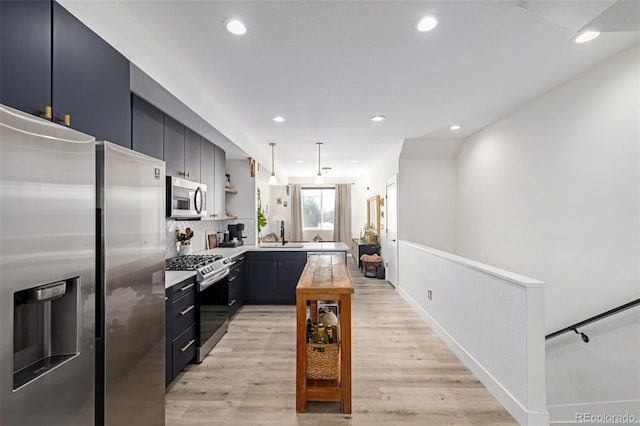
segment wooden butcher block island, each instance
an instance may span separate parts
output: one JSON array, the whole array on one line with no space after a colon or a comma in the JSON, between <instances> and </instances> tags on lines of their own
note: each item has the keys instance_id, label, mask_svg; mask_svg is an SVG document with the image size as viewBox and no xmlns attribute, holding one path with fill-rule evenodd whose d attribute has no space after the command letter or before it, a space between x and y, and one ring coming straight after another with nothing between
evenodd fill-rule
<instances>
[{"instance_id":1,"label":"wooden butcher block island","mask_svg":"<svg viewBox=\"0 0 640 426\"><path fill-rule=\"evenodd\" d=\"M354 291L349 273L343 256L329 255L310 255L296 288L296 328L297 332L296 343L297 354L296 375L296 412L307 412L307 401L339 401L342 413L350 414L352 410L351 395L352 380L351 375L351 295Z\"/></svg>"}]
</instances>

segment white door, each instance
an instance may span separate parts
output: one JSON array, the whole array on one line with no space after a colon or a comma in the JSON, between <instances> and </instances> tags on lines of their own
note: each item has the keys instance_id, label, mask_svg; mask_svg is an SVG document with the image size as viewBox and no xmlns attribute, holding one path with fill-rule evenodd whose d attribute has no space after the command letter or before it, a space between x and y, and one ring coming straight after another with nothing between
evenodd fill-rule
<instances>
[{"instance_id":1,"label":"white door","mask_svg":"<svg viewBox=\"0 0 640 426\"><path fill-rule=\"evenodd\" d=\"M386 193L386 258L385 262L386 278L392 285L396 286L398 277L398 246L397 237L398 233L397 212L397 175L394 175L387 180Z\"/></svg>"}]
</instances>

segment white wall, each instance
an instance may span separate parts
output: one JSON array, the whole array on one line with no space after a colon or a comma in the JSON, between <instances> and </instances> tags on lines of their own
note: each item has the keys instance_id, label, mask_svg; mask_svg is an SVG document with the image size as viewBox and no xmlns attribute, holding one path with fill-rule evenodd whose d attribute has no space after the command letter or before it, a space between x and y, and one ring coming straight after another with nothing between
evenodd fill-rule
<instances>
[{"instance_id":1,"label":"white wall","mask_svg":"<svg viewBox=\"0 0 640 426\"><path fill-rule=\"evenodd\" d=\"M456 175L455 160L451 159L419 160L411 159L400 159L401 177L398 196L400 203L398 222L399 226L398 235L399 239L413 241L437 249L453 253L455 252L455 205L456 201L455 190Z\"/></svg>"},{"instance_id":2,"label":"white wall","mask_svg":"<svg viewBox=\"0 0 640 426\"><path fill-rule=\"evenodd\" d=\"M548 283L546 325L549 330L562 327L638 296L640 279L639 220L640 165L639 158L640 76L639 52L635 48L584 74L520 109L467 140L458 155L458 219L457 254L538 278Z\"/></svg>"},{"instance_id":3,"label":"white wall","mask_svg":"<svg viewBox=\"0 0 640 426\"><path fill-rule=\"evenodd\" d=\"M399 174L399 160L403 144L401 140L396 143L390 143L385 160L375 166L370 170L370 174L367 180L365 199L376 195L380 195L384 199L386 195L386 180L395 175ZM386 239L386 220L381 220L382 235L379 241L381 248L381 255L386 263L389 258L386 254L388 249ZM362 228L366 221L366 210L363 211L362 221L360 227ZM381 207L381 212L383 212L386 218L387 212L387 205L385 201L385 205ZM398 227L400 227L400 219L398 214ZM361 205L364 210L366 203ZM398 193L398 200L400 200L400 196Z\"/></svg>"},{"instance_id":4,"label":"white wall","mask_svg":"<svg viewBox=\"0 0 640 426\"><path fill-rule=\"evenodd\" d=\"M290 241L291 213L291 199L290 190L288 195L287 193L287 185L278 185L276 186L270 186L269 213L266 233L262 233L264 237L267 233L275 233L280 237L280 228L279 221L275 220L278 216L284 218L285 228L285 239ZM288 206L284 206L285 202ZM279 199L280 204L277 203Z\"/></svg>"},{"instance_id":5,"label":"white wall","mask_svg":"<svg viewBox=\"0 0 640 426\"><path fill-rule=\"evenodd\" d=\"M525 105L467 140L460 150L457 160L457 254L542 280L546 283L546 330L551 332L629 301L640 296L640 148L640 49L636 46ZM609 410L617 410L615 398L624 398L640 408L640 317L637 308L630 318L621 316L609 320L609 329L626 328L628 338L601 335L584 345L575 335L560 338L547 346L549 403L573 410L588 410L590 405L610 400ZM604 323L583 330L605 330Z\"/></svg>"}]
</instances>

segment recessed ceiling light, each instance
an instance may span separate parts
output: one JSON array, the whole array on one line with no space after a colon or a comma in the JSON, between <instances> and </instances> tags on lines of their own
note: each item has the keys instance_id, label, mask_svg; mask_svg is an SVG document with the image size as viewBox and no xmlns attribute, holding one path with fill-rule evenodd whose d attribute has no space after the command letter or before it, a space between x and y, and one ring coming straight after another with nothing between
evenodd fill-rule
<instances>
[{"instance_id":1,"label":"recessed ceiling light","mask_svg":"<svg viewBox=\"0 0 640 426\"><path fill-rule=\"evenodd\" d=\"M357 163L360 161L358 160L351 160L352 163Z\"/></svg>"},{"instance_id":2,"label":"recessed ceiling light","mask_svg":"<svg viewBox=\"0 0 640 426\"><path fill-rule=\"evenodd\" d=\"M247 28L245 24L241 21L237 19L231 19L231 18L224 21L224 27L231 33L235 35L243 35L247 32Z\"/></svg>"},{"instance_id":3,"label":"recessed ceiling light","mask_svg":"<svg viewBox=\"0 0 640 426\"><path fill-rule=\"evenodd\" d=\"M378 122L385 120L386 117L383 115L375 115L371 117L370 116L371 121Z\"/></svg>"},{"instance_id":4,"label":"recessed ceiling light","mask_svg":"<svg viewBox=\"0 0 640 426\"><path fill-rule=\"evenodd\" d=\"M301 160L296 160L297 165L298 164L301 164L305 161Z\"/></svg>"},{"instance_id":5,"label":"recessed ceiling light","mask_svg":"<svg viewBox=\"0 0 640 426\"><path fill-rule=\"evenodd\" d=\"M283 122L287 120L284 117L280 116L276 116L271 119L275 122Z\"/></svg>"},{"instance_id":6,"label":"recessed ceiling light","mask_svg":"<svg viewBox=\"0 0 640 426\"><path fill-rule=\"evenodd\" d=\"M588 42L593 40L599 36L601 32L593 31L583 31L574 39L575 43L579 43L577 44Z\"/></svg>"},{"instance_id":7,"label":"recessed ceiling light","mask_svg":"<svg viewBox=\"0 0 640 426\"><path fill-rule=\"evenodd\" d=\"M451 125L449 128L449 130L458 130L462 128L462 126L460 125Z\"/></svg>"},{"instance_id":8,"label":"recessed ceiling light","mask_svg":"<svg viewBox=\"0 0 640 426\"><path fill-rule=\"evenodd\" d=\"M436 27L438 23L438 19L436 17L432 15L428 15L420 19L416 24L416 29L421 32L427 32L432 30Z\"/></svg>"}]
</instances>

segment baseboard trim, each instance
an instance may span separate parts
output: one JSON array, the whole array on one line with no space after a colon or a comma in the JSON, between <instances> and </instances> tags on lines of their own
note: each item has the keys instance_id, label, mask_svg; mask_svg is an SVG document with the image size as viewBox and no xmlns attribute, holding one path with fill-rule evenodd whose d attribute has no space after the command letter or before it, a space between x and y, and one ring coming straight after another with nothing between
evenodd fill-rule
<instances>
[{"instance_id":1,"label":"baseboard trim","mask_svg":"<svg viewBox=\"0 0 640 426\"><path fill-rule=\"evenodd\" d=\"M496 380L471 354L440 326L440 324L423 309L401 286L395 288L401 296L407 301L418 314L440 337L455 354L474 374L514 418L520 425L535 426L542 426L549 425L549 411L529 411L503 387L501 383Z\"/></svg>"},{"instance_id":2,"label":"baseboard trim","mask_svg":"<svg viewBox=\"0 0 640 426\"><path fill-rule=\"evenodd\" d=\"M613 401L551 405L548 406L551 424L576 424L578 413L583 414L588 414L592 416L627 416L627 421L618 423L628 423L626 424L640 423L640 400L625 400L623 401ZM593 423L585 420L583 423ZM631 415L635 419L628 419Z\"/></svg>"}]
</instances>

